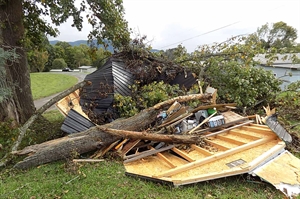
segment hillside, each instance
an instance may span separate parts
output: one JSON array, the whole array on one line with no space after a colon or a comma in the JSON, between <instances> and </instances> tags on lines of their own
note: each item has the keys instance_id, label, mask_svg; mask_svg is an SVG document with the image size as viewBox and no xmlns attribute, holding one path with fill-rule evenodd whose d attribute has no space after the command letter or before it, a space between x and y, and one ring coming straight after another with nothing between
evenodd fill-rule
<instances>
[{"instance_id":1,"label":"hillside","mask_svg":"<svg viewBox=\"0 0 300 199\"><path fill-rule=\"evenodd\" d=\"M82 44L87 45L89 45L87 41L88 40L78 40L74 41L68 42L71 46L78 46ZM107 49L107 50L111 52L115 51L114 50L113 45L112 47L109 43ZM54 41L50 41L48 42L52 45L56 45L55 44L61 41L58 40L52 40ZM104 46L102 45L98 45L98 48L104 48Z\"/></svg>"}]
</instances>

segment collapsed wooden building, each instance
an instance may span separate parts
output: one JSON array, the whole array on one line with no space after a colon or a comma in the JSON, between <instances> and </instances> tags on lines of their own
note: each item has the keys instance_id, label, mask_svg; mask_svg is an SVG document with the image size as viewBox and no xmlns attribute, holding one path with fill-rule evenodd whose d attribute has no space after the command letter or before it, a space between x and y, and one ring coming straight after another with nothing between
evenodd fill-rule
<instances>
[{"instance_id":1,"label":"collapsed wooden building","mask_svg":"<svg viewBox=\"0 0 300 199\"><path fill-rule=\"evenodd\" d=\"M180 96L167 102L160 103L129 120L114 121L109 125L100 125L96 123L103 113L113 112L112 107L114 93L119 93L123 95L130 95L130 90L128 86L132 84L137 76L118 59L111 59L94 73L86 75L86 80L92 83L84 87L81 92L77 91L62 99L56 104L58 108L66 117L61 129L71 136L37 146L25 148L18 154L36 153L16 166L20 168L27 164L27 160L38 160L36 164L46 163L37 156L48 154L47 147L55 150L52 143L67 143L71 147L63 149L71 151L77 147L76 142L84 143L85 147L78 151L83 153L92 150L96 151L92 158L101 158L108 152L118 153L122 158L127 175L171 184L177 186L248 173L257 176L273 185L289 197L300 194L300 160L285 149L287 144L292 141L291 136L277 121L273 113L267 115L265 124L262 124L260 116L250 117L240 115L234 112L235 104L216 104L214 97L217 92L213 89L207 89L203 95ZM166 80L170 83L179 84L188 87L197 82L192 74L182 70L169 71L163 69L164 73L155 76L149 80ZM186 102L196 99L204 99L205 103L199 105L195 108L187 107ZM104 136L95 136L99 131L111 134L107 142ZM140 129L144 121L147 125L156 121L151 129ZM165 77L165 73L172 74L173 78ZM62 151L55 153L58 157ZM133 126L135 121L138 128ZM150 73L143 71L144 75ZM89 139L86 143L84 139Z\"/></svg>"}]
</instances>

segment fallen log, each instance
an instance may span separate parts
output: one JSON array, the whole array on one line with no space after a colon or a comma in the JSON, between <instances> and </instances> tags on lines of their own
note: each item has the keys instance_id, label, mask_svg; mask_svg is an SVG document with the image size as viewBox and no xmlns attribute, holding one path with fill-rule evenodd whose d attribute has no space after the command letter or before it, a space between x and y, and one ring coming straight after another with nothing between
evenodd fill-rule
<instances>
[{"instance_id":1,"label":"fallen log","mask_svg":"<svg viewBox=\"0 0 300 199\"><path fill-rule=\"evenodd\" d=\"M144 110L132 117L125 119L116 120L108 124L93 127L85 131L54 140L53 140L39 144L26 147L22 150L13 152L14 155L18 155L31 154L23 160L17 163L14 167L20 169L24 169L55 161L68 158L75 154L80 154L89 152L100 148L109 146L112 143L124 137L122 134L118 135L107 131L107 129L116 129L130 131L142 131L150 127L153 122L155 121L158 114L161 110L160 109L173 103L179 99L182 103L184 100L197 99L207 101L211 98L211 94L193 94L195 95L182 96L179 98L174 98L158 104L153 107ZM144 135L141 133L141 139L144 139Z\"/></svg>"}]
</instances>

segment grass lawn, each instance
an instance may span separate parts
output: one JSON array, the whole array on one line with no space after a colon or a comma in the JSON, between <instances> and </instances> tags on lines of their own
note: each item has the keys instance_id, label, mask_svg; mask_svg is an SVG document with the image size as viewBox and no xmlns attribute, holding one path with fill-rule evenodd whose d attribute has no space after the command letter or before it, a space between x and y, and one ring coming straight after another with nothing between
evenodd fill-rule
<instances>
[{"instance_id":1,"label":"grass lawn","mask_svg":"<svg viewBox=\"0 0 300 199\"><path fill-rule=\"evenodd\" d=\"M32 73L30 74L31 82L31 86L33 97L34 100L49 96L63 91L69 88L74 85L78 82L77 78L66 74L62 74L42 73Z\"/></svg>"},{"instance_id":2,"label":"grass lawn","mask_svg":"<svg viewBox=\"0 0 300 199\"><path fill-rule=\"evenodd\" d=\"M132 199L162 198L179 199L184 198L189 199L208 198L241 199L248 198L250 199L283 198L283 194L267 183L263 183L259 179L249 178L245 175L243 175L208 181L190 185L175 187L165 184L161 184L150 181L147 181L125 175L125 170L121 161L105 159L105 161L97 163L89 163L75 164L71 162L58 162L40 166L26 171L18 171L2 172L0 180L0 198L14 198L18 199L29 198L36 199L40 198L49 199L57 198L68 199L76 198L85 199L107 198Z\"/></svg>"}]
</instances>

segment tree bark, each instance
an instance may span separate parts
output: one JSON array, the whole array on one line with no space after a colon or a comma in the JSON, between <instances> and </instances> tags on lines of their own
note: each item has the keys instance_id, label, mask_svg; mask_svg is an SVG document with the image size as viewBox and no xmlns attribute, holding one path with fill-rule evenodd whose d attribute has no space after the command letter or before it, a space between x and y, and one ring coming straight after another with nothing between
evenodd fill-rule
<instances>
[{"instance_id":1,"label":"tree bark","mask_svg":"<svg viewBox=\"0 0 300 199\"><path fill-rule=\"evenodd\" d=\"M1 69L0 78L0 90L5 93L4 98L0 99L0 121L6 121L12 119L17 124L24 123L35 111L30 85L30 77L27 65L27 58L25 50L22 47L22 40L24 36L23 13L22 0L4 0L0 2L0 48L7 50L14 50L19 57L14 60L8 60Z\"/></svg>"},{"instance_id":2,"label":"tree bark","mask_svg":"<svg viewBox=\"0 0 300 199\"><path fill-rule=\"evenodd\" d=\"M169 105L178 100L177 97L149 108L144 110L132 117L125 119L120 119L108 124L93 127L85 131L54 140L31 146L29 146L20 151L16 151L12 154L19 155L31 154L30 156L25 158L23 161L19 162L14 166L15 168L24 169L36 166L58 160L68 158L77 153L81 154L95 150L104 147L108 146L112 143L122 138L137 138L153 140L160 139L169 142L176 142L195 143L199 141L194 136L187 136L180 138L174 135L166 136L157 136L141 133L139 138L138 133L133 131L143 131L149 128L156 119L162 108ZM183 101L185 99L194 99L209 100L212 95L202 95L198 94L198 95L183 96L179 98ZM113 129L122 130L120 131L114 131ZM196 142L192 142L194 138Z\"/></svg>"},{"instance_id":3,"label":"tree bark","mask_svg":"<svg viewBox=\"0 0 300 199\"><path fill-rule=\"evenodd\" d=\"M17 150L28 129L34 121L50 107L60 100L61 99L66 96L87 84L90 84L90 82L89 82L84 81L77 84L63 92L59 94L50 100L40 108L27 120L23 126L19 128L19 134L17 139L14 143L12 147L11 152L13 152ZM1 159L0 163L0 167L1 167L7 164L7 162L11 160L11 155L10 157L8 153Z\"/></svg>"}]
</instances>

